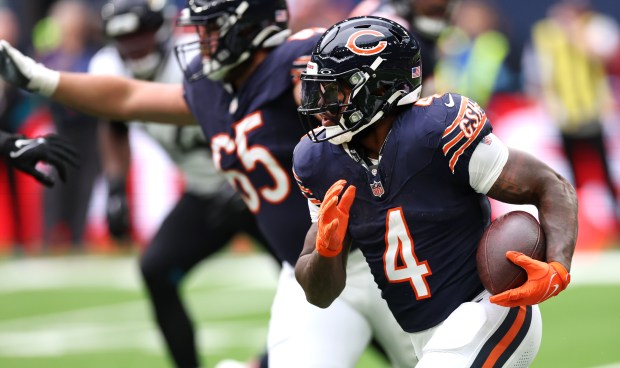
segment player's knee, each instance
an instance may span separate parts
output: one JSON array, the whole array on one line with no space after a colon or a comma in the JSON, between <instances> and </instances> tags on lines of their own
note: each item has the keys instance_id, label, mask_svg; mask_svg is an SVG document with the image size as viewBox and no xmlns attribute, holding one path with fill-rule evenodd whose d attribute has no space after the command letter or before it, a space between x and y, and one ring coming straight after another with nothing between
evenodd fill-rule
<instances>
[{"instance_id":1,"label":"player's knee","mask_svg":"<svg viewBox=\"0 0 620 368\"><path fill-rule=\"evenodd\" d=\"M184 273L180 267L175 267L164 262L160 258L148 256L148 254L140 259L140 271L144 281L150 289L158 287L176 287L184 277Z\"/></svg>"},{"instance_id":2,"label":"player's knee","mask_svg":"<svg viewBox=\"0 0 620 368\"><path fill-rule=\"evenodd\" d=\"M150 262L148 257L142 257L139 262L140 270L143 279L148 285L158 277L158 269L154 266L153 262Z\"/></svg>"}]
</instances>

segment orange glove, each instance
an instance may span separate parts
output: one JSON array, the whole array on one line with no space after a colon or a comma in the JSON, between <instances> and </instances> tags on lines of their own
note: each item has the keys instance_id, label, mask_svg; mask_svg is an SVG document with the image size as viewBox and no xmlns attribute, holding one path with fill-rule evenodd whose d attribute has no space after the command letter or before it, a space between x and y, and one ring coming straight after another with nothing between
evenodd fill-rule
<instances>
[{"instance_id":1,"label":"orange glove","mask_svg":"<svg viewBox=\"0 0 620 368\"><path fill-rule=\"evenodd\" d=\"M325 196L318 213L318 231L316 241L316 250L321 256L328 257L335 257L342 251L343 243L348 227L349 211L354 199L356 191L355 186L349 186L339 200L339 196L346 184L346 180L339 180L330 187Z\"/></svg>"},{"instance_id":2,"label":"orange glove","mask_svg":"<svg viewBox=\"0 0 620 368\"><path fill-rule=\"evenodd\" d=\"M523 285L517 288L508 290L499 294L495 295L490 298L490 302L507 307L513 307L538 304L558 294L566 288L570 281L570 275L563 265L558 262L552 262L548 263L539 261L531 258L519 252L513 251L508 251L505 256L512 262L526 270L528 279Z\"/></svg>"}]
</instances>

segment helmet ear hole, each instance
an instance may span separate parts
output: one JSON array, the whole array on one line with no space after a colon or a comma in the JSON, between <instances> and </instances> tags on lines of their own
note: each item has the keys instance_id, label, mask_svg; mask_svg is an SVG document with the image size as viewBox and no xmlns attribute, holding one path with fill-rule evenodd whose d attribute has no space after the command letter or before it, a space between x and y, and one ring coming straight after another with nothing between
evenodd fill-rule
<instances>
[{"instance_id":1,"label":"helmet ear hole","mask_svg":"<svg viewBox=\"0 0 620 368\"><path fill-rule=\"evenodd\" d=\"M353 87L364 81L365 79L362 72L361 71L357 71L350 76L348 80L348 81L352 88Z\"/></svg>"}]
</instances>

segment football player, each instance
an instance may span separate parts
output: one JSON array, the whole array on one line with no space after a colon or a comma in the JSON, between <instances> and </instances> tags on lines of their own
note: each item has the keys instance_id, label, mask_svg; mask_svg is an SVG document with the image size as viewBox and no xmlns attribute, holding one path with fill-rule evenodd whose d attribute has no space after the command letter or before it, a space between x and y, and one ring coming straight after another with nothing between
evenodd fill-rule
<instances>
[{"instance_id":1,"label":"football player","mask_svg":"<svg viewBox=\"0 0 620 368\"><path fill-rule=\"evenodd\" d=\"M19 134L11 134L0 130L0 153L8 164L17 169L31 176L38 181L46 186L51 187L55 185L56 179L49 173L47 173L36 166L41 162L48 164L55 168L60 179L64 182L66 178L67 167L78 168L78 154L71 144L56 134L50 134L41 137L29 138Z\"/></svg>"},{"instance_id":2,"label":"football player","mask_svg":"<svg viewBox=\"0 0 620 368\"><path fill-rule=\"evenodd\" d=\"M307 127L308 137L301 140L294 152L294 171L303 193L307 196L313 221L295 271L309 301L319 307L328 307L341 294L347 273L345 266L351 249L361 249L391 310L404 330L409 332L419 360L417 367L526 367L534 360L541 342L542 322L538 304L564 290L570 282L569 272L577 234L577 199L573 187L548 166L530 155L508 148L493 134L490 121L475 101L456 94L435 95L420 99L421 82L419 45L409 32L395 22L377 17L358 17L340 22L325 32L315 48L302 79L302 104L299 110ZM508 252L506 258L525 269L529 277L524 286L491 296L482 286L476 270L476 252L479 239L490 220L490 208L487 196L507 203L536 205L547 240L546 262L536 261L520 253Z\"/></svg>"},{"instance_id":3,"label":"football player","mask_svg":"<svg viewBox=\"0 0 620 368\"><path fill-rule=\"evenodd\" d=\"M328 309L321 309L307 303L303 290L294 278L294 267L303 246L306 231L310 223L306 199L294 189L296 184L291 172L293 149L304 133L298 124L299 75L320 35L311 29L291 35L287 25L288 15L285 0L190 0L179 18L178 25L194 27L200 36L199 41L177 47L177 54L186 76L183 84L167 84L133 80L128 78L57 72L35 63L5 42L0 42L0 75L12 83L83 111L118 120L136 119L150 121L172 122L178 125L199 123L210 145L215 166L241 194L250 211L255 215L259 228L283 264L272 309L268 335L269 367L274 368L335 367L339 368L354 367L372 337L376 338L385 350L393 367L411 367L415 356L408 336L397 323L381 296L360 251L352 252L347 265L348 275L344 292ZM197 50L201 56L191 57Z\"/></svg>"},{"instance_id":4,"label":"football player","mask_svg":"<svg viewBox=\"0 0 620 368\"><path fill-rule=\"evenodd\" d=\"M235 234L246 233L261 243L265 243L253 217L239 196L216 171L211 161L208 144L198 125L179 127L162 124L131 122L133 128L142 129L157 141L181 170L185 181L184 191L176 204L164 220L142 255L140 261L141 274L147 288L157 324L176 367L198 367L200 362L193 323L180 294L180 287L187 274L199 263L227 245ZM183 75L177 64L173 48L176 44L188 41L186 37L173 36L176 8L166 5L166 1L132 0L112 0L103 5L101 13L104 33L109 40L109 45L100 50L91 60L89 73L121 76L164 83L182 83ZM126 191L126 180L129 168L130 152L127 122L116 121L102 125L101 134L104 164L109 190L107 216L110 233L120 240L128 239L130 230Z\"/></svg>"}]
</instances>

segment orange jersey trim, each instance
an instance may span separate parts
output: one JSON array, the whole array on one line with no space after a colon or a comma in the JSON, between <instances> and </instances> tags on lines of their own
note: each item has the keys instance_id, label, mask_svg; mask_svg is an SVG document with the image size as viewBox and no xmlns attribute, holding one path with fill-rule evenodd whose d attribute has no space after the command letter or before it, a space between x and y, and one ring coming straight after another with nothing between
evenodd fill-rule
<instances>
[{"instance_id":1,"label":"orange jersey trim","mask_svg":"<svg viewBox=\"0 0 620 368\"><path fill-rule=\"evenodd\" d=\"M459 158L466 149L470 146L480 133L483 127L487 120L486 114L485 115L472 136L469 137L466 143L461 146L454 154L450 160L449 167L454 174L456 164ZM464 133L460 133L460 135Z\"/></svg>"},{"instance_id":2,"label":"orange jersey trim","mask_svg":"<svg viewBox=\"0 0 620 368\"><path fill-rule=\"evenodd\" d=\"M446 128L442 137L443 138L445 137L455 130L459 125L464 116L465 113L468 100L467 98L462 96L460 104L459 111L456 117L448 128ZM444 146L444 155L451 147L451 146L446 149L446 146Z\"/></svg>"}]
</instances>

